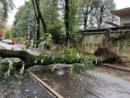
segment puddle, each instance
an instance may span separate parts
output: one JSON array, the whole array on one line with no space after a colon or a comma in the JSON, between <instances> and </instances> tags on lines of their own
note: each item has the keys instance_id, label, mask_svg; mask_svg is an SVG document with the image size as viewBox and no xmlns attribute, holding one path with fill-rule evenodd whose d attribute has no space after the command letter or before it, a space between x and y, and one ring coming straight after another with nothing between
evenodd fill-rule
<instances>
[{"instance_id":1,"label":"puddle","mask_svg":"<svg viewBox=\"0 0 130 98\"><path fill-rule=\"evenodd\" d=\"M87 98L85 97L86 95L91 97L92 98L98 98L94 96L96 95L94 95L90 93L86 90L86 92L84 86L80 87L79 85L81 84L80 79L80 77L76 77L75 75L67 73L66 71L62 69L57 69L53 71L55 72L51 72L47 67L42 67L44 68L40 67L38 69L38 66L35 67L31 69L33 73L39 77L41 79L49 85L60 94L65 98Z\"/></svg>"},{"instance_id":2,"label":"puddle","mask_svg":"<svg viewBox=\"0 0 130 98\"><path fill-rule=\"evenodd\" d=\"M76 73L71 74L66 72L65 70L61 69L57 69L53 72L50 71L48 67L40 66L36 66L30 69L29 70L39 77L41 80L45 82L65 98L130 98L130 86L129 88L130 84L126 82L121 82L123 83L127 83L123 85L125 86L120 85L116 85L116 81L118 84L119 80L117 79L113 79L115 78L114 77L110 75L109 77L115 81L113 82L108 82L112 80L103 79L104 73L99 74L99 77L98 74L94 71L88 71L88 73L84 73L87 75L83 75ZM121 84L120 82L119 84Z\"/></svg>"}]
</instances>

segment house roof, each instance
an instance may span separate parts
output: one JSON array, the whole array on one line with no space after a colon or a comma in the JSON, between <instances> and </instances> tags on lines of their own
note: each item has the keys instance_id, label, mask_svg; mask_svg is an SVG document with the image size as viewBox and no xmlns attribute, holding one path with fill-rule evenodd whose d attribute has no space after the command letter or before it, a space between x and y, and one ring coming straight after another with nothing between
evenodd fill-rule
<instances>
[{"instance_id":1,"label":"house roof","mask_svg":"<svg viewBox=\"0 0 130 98\"><path fill-rule=\"evenodd\" d=\"M76 33L88 35L99 34L103 34L107 33L107 30L110 29L111 29L111 33L119 33L130 32L130 26L126 26L122 27L117 27L104 29L100 29L88 30L82 30Z\"/></svg>"},{"instance_id":2,"label":"house roof","mask_svg":"<svg viewBox=\"0 0 130 98\"><path fill-rule=\"evenodd\" d=\"M128 8L118 10L112 11L112 15L113 14L120 17L121 16L130 14L130 7Z\"/></svg>"}]
</instances>

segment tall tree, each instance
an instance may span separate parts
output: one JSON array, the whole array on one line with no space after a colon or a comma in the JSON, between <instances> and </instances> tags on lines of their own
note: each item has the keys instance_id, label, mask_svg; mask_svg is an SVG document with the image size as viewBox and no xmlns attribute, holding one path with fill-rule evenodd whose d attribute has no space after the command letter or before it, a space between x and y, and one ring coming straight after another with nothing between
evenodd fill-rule
<instances>
[{"instance_id":1,"label":"tall tree","mask_svg":"<svg viewBox=\"0 0 130 98\"><path fill-rule=\"evenodd\" d=\"M13 10L14 6L14 4L12 0L0 0L0 37L4 37L3 36L5 32L6 21L8 17L8 12Z\"/></svg>"},{"instance_id":2,"label":"tall tree","mask_svg":"<svg viewBox=\"0 0 130 98\"><path fill-rule=\"evenodd\" d=\"M31 2L26 2L24 6L23 4L22 8L21 6L15 16L15 20L11 31L13 33L11 33L13 37L27 37L27 34L29 37L29 39L27 40L32 39L35 37L36 33L35 34L36 30L36 22L35 15L33 10L33 6L32 6ZM30 32L29 36L27 33L27 32Z\"/></svg>"},{"instance_id":3,"label":"tall tree","mask_svg":"<svg viewBox=\"0 0 130 98\"><path fill-rule=\"evenodd\" d=\"M13 0L0 0L0 7L4 8L3 9L4 14L3 12L3 14L6 19L8 15L9 10L10 11L13 10L14 6Z\"/></svg>"},{"instance_id":4,"label":"tall tree","mask_svg":"<svg viewBox=\"0 0 130 98\"><path fill-rule=\"evenodd\" d=\"M70 45L70 43L69 38L70 40L70 34L69 21L69 10L70 12L69 0L65 0L65 17L64 18L66 31L66 45L69 49Z\"/></svg>"},{"instance_id":5,"label":"tall tree","mask_svg":"<svg viewBox=\"0 0 130 98\"><path fill-rule=\"evenodd\" d=\"M111 14L111 10L114 10L115 8L114 0L101 0L99 8L98 6L93 13L94 16L96 21L94 22L96 22L99 29L104 27L106 25L104 23L108 21L110 22L113 21L113 15Z\"/></svg>"},{"instance_id":6,"label":"tall tree","mask_svg":"<svg viewBox=\"0 0 130 98\"><path fill-rule=\"evenodd\" d=\"M58 2L59 4L58 0L42 0L41 3L41 10L46 23L48 26L53 26L59 24L60 20L59 22L59 11Z\"/></svg>"},{"instance_id":7,"label":"tall tree","mask_svg":"<svg viewBox=\"0 0 130 98\"><path fill-rule=\"evenodd\" d=\"M40 0L30 0L32 1L35 12L36 14L37 12L37 17L40 18L41 21L44 29L43 29L45 34L46 32L47 34L47 27L43 18L41 11L40 4ZM37 20L38 22L40 21L38 20Z\"/></svg>"},{"instance_id":8,"label":"tall tree","mask_svg":"<svg viewBox=\"0 0 130 98\"><path fill-rule=\"evenodd\" d=\"M88 19L91 13L95 8L99 6L99 4L100 0L82 0L80 3L80 9L82 10L83 16L84 30L87 29L88 23Z\"/></svg>"},{"instance_id":9,"label":"tall tree","mask_svg":"<svg viewBox=\"0 0 130 98\"><path fill-rule=\"evenodd\" d=\"M64 0L65 4L63 5L65 5L64 12L64 20L66 32L66 45L69 49L70 45L70 34L73 33L76 26L77 16L76 18L77 13L78 5L80 1L81 0Z\"/></svg>"}]
</instances>

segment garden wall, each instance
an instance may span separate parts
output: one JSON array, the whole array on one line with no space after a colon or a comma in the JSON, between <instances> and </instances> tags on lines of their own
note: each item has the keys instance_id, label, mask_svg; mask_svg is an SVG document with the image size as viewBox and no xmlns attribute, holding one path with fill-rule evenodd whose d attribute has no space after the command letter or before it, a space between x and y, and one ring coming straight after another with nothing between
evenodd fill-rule
<instances>
[{"instance_id":1,"label":"garden wall","mask_svg":"<svg viewBox=\"0 0 130 98\"><path fill-rule=\"evenodd\" d=\"M85 52L93 52L99 47L109 47L109 49L110 49L114 52L118 54L118 55L122 57L122 58L126 63L130 64L130 32L128 33L122 38L118 40L114 40L113 37L117 37L120 35L118 34L111 34L109 37L104 34L87 35L83 35L82 44L82 48L84 51Z\"/></svg>"}]
</instances>

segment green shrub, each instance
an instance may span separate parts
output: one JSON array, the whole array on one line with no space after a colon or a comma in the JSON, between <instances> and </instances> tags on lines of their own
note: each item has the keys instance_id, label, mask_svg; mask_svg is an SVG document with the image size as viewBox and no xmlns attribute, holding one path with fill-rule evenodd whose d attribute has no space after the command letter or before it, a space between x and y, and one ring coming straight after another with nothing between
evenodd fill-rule
<instances>
[{"instance_id":1,"label":"green shrub","mask_svg":"<svg viewBox=\"0 0 130 98\"><path fill-rule=\"evenodd\" d=\"M10 31L6 31L5 34L5 39L9 39L10 37Z\"/></svg>"},{"instance_id":2,"label":"green shrub","mask_svg":"<svg viewBox=\"0 0 130 98\"><path fill-rule=\"evenodd\" d=\"M19 78L20 77L21 77L24 72L24 62L22 68L18 70L18 69L15 68L15 62L13 60L9 60L1 59L0 57L0 77L4 77L3 76L6 78L10 76L10 75L14 75L14 76Z\"/></svg>"},{"instance_id":3,"label":"green shrub","mask_svg":"<svg viewBox=\"0 0 130 98\"><path fill-rule=\"evenodd\" d=\"M49 32L52 36L52 38L56 44L58 44L60 39L60 37L63 33L62 29L62 25L56 25L48 27L48 34Z\"/></svg>"},{"instance_id":4,"label":"green shrub","mask_svg":"<svg viewBox=\"0 0 130 98\"><path fill-rule=\"evenodd\" d=\"M65 49L60 53L56 55L51 55L48 51L47 55L46 52L39 55L39 56L35 62L44 62L45 58L47 57L51 59L53 61L50 61L54 64L61 63L69 64L72 64L72 67L68 69L69 72L86 71L88 69L89 69L93 68L95 64L100 64L102 61L102 59L94 56L95 55L84 56L80 53L73 49L66 49L68 48Z\"/></svg>"}]
</instances>

